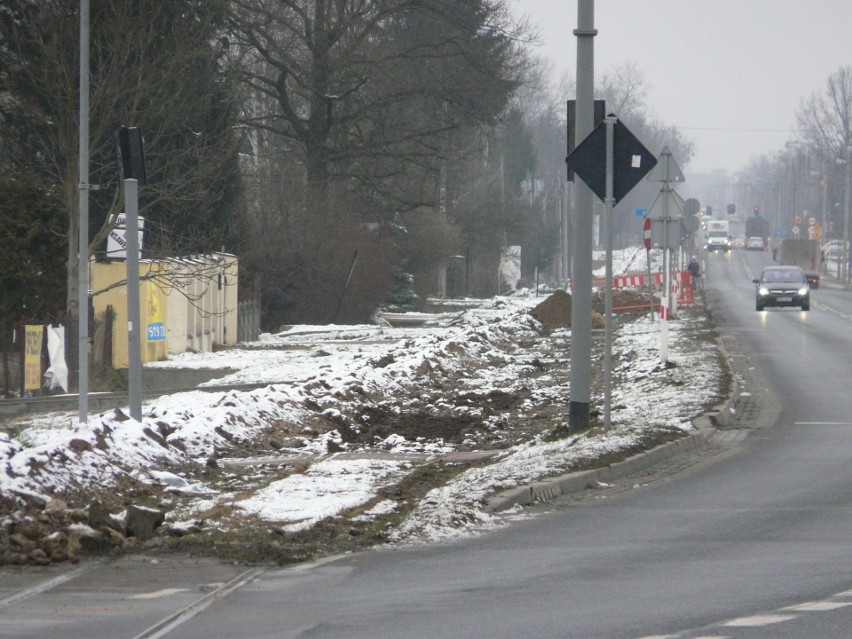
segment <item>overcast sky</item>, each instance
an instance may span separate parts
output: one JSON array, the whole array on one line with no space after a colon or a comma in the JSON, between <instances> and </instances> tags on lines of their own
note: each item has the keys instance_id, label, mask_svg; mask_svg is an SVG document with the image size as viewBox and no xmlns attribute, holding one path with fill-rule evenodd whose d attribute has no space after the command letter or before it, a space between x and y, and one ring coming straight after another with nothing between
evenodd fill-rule
<instances>
[{"instance_id":1,"label":"overcast sky","mask_svg":"<svg viewBox=\"0 0 852 639\"><path fill-rule=\"evenodd\" d=\"M824 94L828 77L842 67L852 65L852 0L595 0L595 78L627 63L635 63L643 76L649 110L665 124L677 126L697 147L693 160L682 168L691 173L725 169L731 174L745 166L751 158L783 149L795 126L795 114L803 100L815 93ZM551 60L557 76L567 71L572 78L576 75L576 38L572 32L577 26L578 0L509 0L515 12L527 15L538 28L543 42L538 54Z\"/></svg>"}]
</instances>

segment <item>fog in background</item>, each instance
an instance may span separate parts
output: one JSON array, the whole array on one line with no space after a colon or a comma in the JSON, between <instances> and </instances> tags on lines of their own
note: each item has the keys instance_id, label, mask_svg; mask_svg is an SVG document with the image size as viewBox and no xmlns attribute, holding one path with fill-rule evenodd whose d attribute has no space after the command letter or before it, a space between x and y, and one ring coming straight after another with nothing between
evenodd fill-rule
<instances>
[{"instance_id":1,"label":"fog in background","mask_svg":"<svg viewBox=\"0 0 852 639\"><path fill-rule=\"evenodd\" d=\"M720 168L732 173L745 166L753 157L781 150L794 133L795 113L803 99L824 91L828 77L842 66L852 64L852 3L845 0L599 0L595 1L595 63L596 81L601 75L627 63L635 63L644 78L649 111L663 122L678 127L695 145L695 156L684 168L691 172L709 172ZM576 73L577 0L510 0L511 9L519 16L526 15L539 32L541 43L536 53L552 61L554 81L566 74L573 78Z\"/></svg>"}]
</instances>

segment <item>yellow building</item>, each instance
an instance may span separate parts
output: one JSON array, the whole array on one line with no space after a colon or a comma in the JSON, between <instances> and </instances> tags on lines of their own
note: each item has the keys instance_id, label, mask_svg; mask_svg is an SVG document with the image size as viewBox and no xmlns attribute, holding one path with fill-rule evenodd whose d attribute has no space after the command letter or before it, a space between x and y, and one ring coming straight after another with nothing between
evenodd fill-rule
<instances>
[{"instance_id":1,"label":"yellow building","mask_svg":"<svg viewBox=\"0 0 852 639\"><path fill-rule=\"evenodd\" d=\"M237 340L238 280L238 261L235 256L225 252L155 261L139 260L140 295L140 338L142 363L166 359L168 355L191 351L211 351L217 346L235 345ZM91 277L95 317L100 317L110 306L115 314L112 336L112 367L118 369L128 367L128 335L126 261L92 262Z\"/></svg>"}]
</instances>

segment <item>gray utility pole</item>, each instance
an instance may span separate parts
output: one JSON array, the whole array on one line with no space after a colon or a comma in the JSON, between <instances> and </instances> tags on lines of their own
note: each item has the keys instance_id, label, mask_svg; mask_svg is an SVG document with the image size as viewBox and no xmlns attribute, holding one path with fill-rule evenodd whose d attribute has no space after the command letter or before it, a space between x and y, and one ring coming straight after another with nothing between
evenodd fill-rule
<instances>
[{"instance_id":1,"label":"gray utility pole","mask_svg":"<svg viewBox=\"0 0 852 639\"><path fill-rule=\"evenodd\" d=\"M139 291L139 264L140 254L138 212L138 186L147 184L142 134L137 127L120 126L114 135L116 145L119 173L124 187L126 242L126 277L128 324L128 386L130 417L141 422L141 325Z\"/></svg>"},{"instance_id":2,"label":"gray utility pole","mask_svg":"<svg viewBox=\"0 0 852 639\"><path fill-rule=\"evenodd\" d=\"M590 421L591 383L592 280L593 212L593 192L582 179L576 179L574 189L574 219L572 245L572 323L569 422L569 431L580 431L588 428ZM573 32L577 39L576 106L575 147L579 145L592 131L594 124L594 38L598 33L594 28L594 0L578 0L578 28Z\"/></svg>"},{"instance_id":3,"label":"gray utility pole","mask_svg":"<svg viewBox=\"0 0 852 639\"><path fill-rule=\"evenodd\" d=\"M852 145L846 147L845 186L845 206L843 228L843 236L840 254L841 266L837 271L842 274L842 282L849 285L850 277L849 266L850 256L849 247L850 231L849 227L852 216L850 216L850 176L852 176Z\"/></svg>"},{"instance_id":4,"label":"gray utility pole","mask_svg":"<svg viewBox=\"0 0 852 639\"><path fill-rule=\"evenodd\" d=\"M604 383L604 422L605 428L609 429L611 424L612 366L612 343L613 339L612 322L613 278L612 252L613 234L614 180L614 130L616 119L612 114L605 118L606 134L605 213L604 218L605 242L605 314Z\"/></svg>"},{"instance_id":5,"label":"gray utility pole","mask_svg":"<svg viewBox=\"0 0 852 639\"><path fill-rule=\"evenodd\" d=\"M88 218L89 198L89 47L89 0L80 0L80 43L79 80L80 102L78 141L79 145L78 168L79 179L78 188L78 298L78 397L79 423L87 424L88 400L88 377L89 287L88 246L89 222Z\"/></svg>"},{"instance_id":6,"label":"gray utility pole","mask_svg":"<svg viewBox=\"0 0 852 639\"><path fill-rule=\"evenodd\" d=\"M141 358L139 274L138 192L138 181L134 179L124 179L124 188L126 223L126 263L128 330L128 385L130 417L141 423Z\"/></svg>"}]
</instances>

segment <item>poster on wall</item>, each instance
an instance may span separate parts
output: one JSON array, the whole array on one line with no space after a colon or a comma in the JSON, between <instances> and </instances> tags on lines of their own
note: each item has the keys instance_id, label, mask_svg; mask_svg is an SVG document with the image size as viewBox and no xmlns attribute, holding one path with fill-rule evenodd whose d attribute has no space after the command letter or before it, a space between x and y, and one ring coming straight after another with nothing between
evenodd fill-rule
<instances>
[{"instance_id":1,"label":"poster on wall","mask_svg":"<svg viewBox=\"0 0 852 639\"><path fill-rule=\"evenodd\" d=\"M50 390L60 388L67 393L68 387L68 370L64 355L65 351L65 330L63 325L57 327L47 326L48 342L48 351L50 362L50 366L45 372L45 377L49 379L49 386Z\"/></svg>"},{"instance_id":2,"label":"poster on wall","mask_svg":"<svg viewBox=\"0 0 852 639\"><path fill-rule=\"evenodd\" d=\"M42 376L41 369L41 355L43 344L43 335L44 331L42 325L27 325L25 331L25 391L36 390L40 389Z\"/></svg>"},{"instance_id":3,"label":"poster on wall","mask_svg":"<svg viewBox=\"0 0 852 639\"><path fill-rule=\"evenodd\" d=\"M164 313L162 296L162 292L154 282L148 282L148 289L146 305L146 314L147 336L147 341L166 341L166 334L164 322Z\"/></svg>"}]
</instances>

